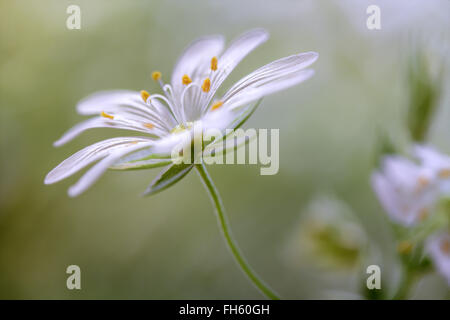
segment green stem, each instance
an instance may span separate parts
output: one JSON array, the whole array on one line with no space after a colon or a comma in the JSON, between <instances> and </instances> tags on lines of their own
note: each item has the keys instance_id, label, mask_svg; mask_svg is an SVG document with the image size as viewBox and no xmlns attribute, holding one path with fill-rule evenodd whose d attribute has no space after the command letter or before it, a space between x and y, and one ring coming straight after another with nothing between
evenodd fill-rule
<instances>
[{"instance_id":1,"label":"green stem","mask_svg":"<svg viewBox=\"0 0 450 320\"><path fill-rule=\"evenodd\" d=\"M274 300L280 300L279 296L262 281L251 268L243 256L237 244L233 238L231 232L227 219L222 201L216 188L203 163L195 165L198 171L216 209L217 216L219 225L221 229L226 242L230 250L236 261L242 270L254 285L268 298Z\"/></svg>"},{"instance_id":2,"label":"green stem","mask_svg":"<svg viewBox=\"0 0 450 320\"><path fill-rule=\"evenodd\" d=\"M410 292L413 285L415 281L415 273L411 270L404 268L407 269L403 271L403 277L399 286L396 293L394 294L393 299L394 300L403 300L408 298Z\"/></svg>"}]
</instances>

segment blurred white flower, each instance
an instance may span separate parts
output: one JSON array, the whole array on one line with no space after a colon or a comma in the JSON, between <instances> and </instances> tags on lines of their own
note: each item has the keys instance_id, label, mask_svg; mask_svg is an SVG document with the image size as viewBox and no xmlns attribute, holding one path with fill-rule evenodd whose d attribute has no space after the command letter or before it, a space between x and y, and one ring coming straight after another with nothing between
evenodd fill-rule
<instances>
[{"instance_id":1,"label":"blurred white flower","mask_svg":"<svg viewBox=\"0 0 450 320\"><path fill-rule=\"evenodd\" d=\"M449 285L450 285L450 233L442 233L434 236L430 237L427 243L427 248L437 270L446 278Z\"/></svg>"},{"instance_id":2,"label":"blurred white flower","mask_svg":"<svg viewBox=\"0 0 450 320\"><path fill-rule=\"evenodd\" d=\"M300 221L287 246L289 258L293 259L296 264L303 265L305 262L305 258L312 258L317 265L325 268L340 269L344 269L348 270L359 264L363 255L367 248L368 240L367 235L359 220L351 208L344 202L332 194L325 194L316 197L312 200L302 213Z\"/></svg>"},{"instance_id":3,"label":"blurred white flower","mask_svg":"<svg viewBox=\"0 0 450 320\"><path fill-rule=\"evenodd\" d=\"M405 157L389 155L383 158L381 168L373 173L371 179L372 186L380 202L385 210L394 221L406 226L410 226L424 220L434 209L439 196L439 183L432 171L429 167L420 165Z\"/></svg>"},{"instance_id":4,"label":"blurred white flower","mask_svg":"<svg viewBox=\"0 0 450 320\"><path fill-rule=\"evenodd\" d=\"M413 151L414 156L418 158L424 166L431 170L436 179L438 179L441 191L446 194L450 193L450 156L445 154L441 153L432 147L428 146L419 145L415 145Z\"/></svg>"},{"instance_id":5,"label":"blurred white flower","mask_svg":"<svg viewBox=\"0 0 450 320\"><path fill-rule=\"evenodd\" d=\"M219 99L213 100L219 87L240 61L255 48L268 39L268 35L264 30L256 29L248 32L239 37L221 54L225 39L221 36L211 36L200 38L187 47L175 65L171 79L171 84L164 84L160 71L153 72L152 78L160 84L164 94L150 94L146 91L137 92L120 90L97 93L83 100L78 104L77 109L81 115L97 115L75 126L55 142L55 146L63 145L87 129L104 127L131 130L146 134L142 137L124 137L108 139L89 146L68 158L50 172L45 179L46 184L55 183L98 161L69 191L69 196L77 196L93 184L109 167L120 164L117 168L122 168L125 160L127 169L147 168L170 164L170 156L173 147L183 142L190 135L195 123L201 122L203 128L223 130L241 125L250 115L254 109L251 103L265 96L300 83L313 75L313 70L307 69L318 57L318 53L310 52L293 55L275 61L260 68L238 81ZM184 175L190 170L182 171Z\"/></svg>"}]
</instances>

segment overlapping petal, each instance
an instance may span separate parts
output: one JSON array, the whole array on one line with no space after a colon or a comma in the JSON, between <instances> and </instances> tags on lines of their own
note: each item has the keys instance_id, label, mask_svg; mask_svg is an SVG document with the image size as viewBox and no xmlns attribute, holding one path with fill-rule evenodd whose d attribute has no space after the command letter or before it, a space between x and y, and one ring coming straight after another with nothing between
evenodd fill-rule
<instances>
[{"instance_id":1,"label":"overlapping petal","mask_svg":"<svg viewBox=\"0 0 450 320\"><path fill-rule=\"evenodd\" d=\"M209 67L209 63L212 57L218 56L223 49L224 45L224 40L223 36L217 35L209 36L198 39L189 45L181 55L175 65L171 78L171 82L175 99L180 100L183 89L182 79L183 75L187 75L192 79L198 80L205 72Z\"/></svg>"},{"instance_id":2,"label":"overlapping petal","mask_svg":"<svg viewBox=\"0 0 450 320\"><path fill-rule=\"evenodd\" d=\"M52 184L70 176L89 165L112 154L118 150L127 150L134 151L131 147L146 145L151 145L153 142L146 138L130 137L120 137L118 138L113 138L98 142L81 150L69 157L48 173L44 181L45 184Z\"/></svg>"},{"instance_id":3,"label":"overlapping petal","mask_svg":"<svg viewBox=\"0 0 450 320\"><path fill-rule=\"evenodd\" d=\"M447 281L450 287L450 233L442 232L438 234L431 237L427 242L427 249L430 254L434 264L440 273L444 276Z\"/></svg>"},{"instance_id":4,"label":"overlapping petal","mask_svg":"<svg viewBox=\"0 0 450 320\"><path fill-rule=\"evenodd\" d=\"M386 211L393 220L407 226L417 223L426 218L433 210L439 195L439 189L438 184L429 170L414 163L408 159L396 156L388 156L383 159L383 164L381 170L374 173L371 178L372 186L380 202Z\"/></svg>"}]
</instances>

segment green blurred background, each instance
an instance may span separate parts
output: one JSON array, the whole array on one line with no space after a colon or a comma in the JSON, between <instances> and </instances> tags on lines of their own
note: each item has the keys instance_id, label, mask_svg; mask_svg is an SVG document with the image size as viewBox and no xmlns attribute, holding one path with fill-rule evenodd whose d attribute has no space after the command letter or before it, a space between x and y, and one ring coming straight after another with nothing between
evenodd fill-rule
<instances>
[{"instance_id":1,"label":"green blurred background","mask_svg":"<svg viewBox=\"0 0 450 320\"><path fill-rule=\"evenodd\" d=\"M109 172L92 188L78 198L68 198L66 189L77 180L76 176L51 187L42 182L47 172L72 153L89 144L119 133L106 130L89 131L64 147L54 149L51 144L66 130L82 119L74 110L77 101L95 91L107 89L160 90L150 79L151 70L158 69L168 78L177 56L190 41L201 35L220 33L231 39L248 29L261 26L270 32L272 38L244 60L225 83L225 87L250 71L277 58L304 51L317 51L321 56L314 66L316 76L299 86L266 98L246 127L280 128L280 170L276 176L260 176L258 165L212 166L210 172L223 197L235 236L253 267L282 296L289 299L354 298L365 281L365 267L370 264L381 265L383 287L392 291L398 278L395 247L387 218L370 189L369 177L374 165L379 132L389 132L396 141L407 141L404 116L407 103L406 61L417 47L448 59L450 2L446 1L293 1L237 1L59 1L1 1L0 8L0 298L25 299L131 298L144 299L249 299L261 297L236 266L222 240L208 196L195 173L161 194L146 199L139 195L159 171ZM356 263L351 255L321 260L320 254L306 253L308 217L316 210L341 211L343 206L360 224L364 234L354 241L368 243ZM443 151L450 152L449 95L444 91L430 140ZM414 298L443 298L447 289L446 284L438 275L430 274L419 283ZM381 30L369 31L366 26L366 7L376 2L381 8ZM66 267L71 264L80 265L82 274L81 290L66 289ZM66 8L71 3L81 7L81 30L68 30Z\"/></svg>"}]
</instances>

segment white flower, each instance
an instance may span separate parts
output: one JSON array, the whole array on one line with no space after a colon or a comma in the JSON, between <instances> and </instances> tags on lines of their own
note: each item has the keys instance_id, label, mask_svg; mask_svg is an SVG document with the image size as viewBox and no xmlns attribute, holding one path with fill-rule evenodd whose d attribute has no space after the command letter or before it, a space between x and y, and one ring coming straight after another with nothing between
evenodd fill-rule
<instances>
[{"instance_id":1,"label":"white flower","mask_svg":"<svg viewBox=\"0 0 450 320\"><path fill-rule=\"evenodd\" d=\"M410 226L423 220L433 211L439 195L439 184L432 171L428 167L422 166L406 158L398 156L385 156L382 161L382 165L381 169L373 173L371 178L372 186L378 198L385 210L394 221L406 226Z\"/></svg>"},{"instance_id":2,"label":"white flower","mask_svg":"<svg viewBox=\"0 0 450 320\"><path fill-rule=\"evenodd\" d=\"M413 154L422 162L422 165L430 169L433 173L440 183L440 188L443 193L448 194L450 193L450 158L448 155L441 153L432 147L428 146L419 145L415 145L413 150Z\"/></svg>"},{"instance_id":3,"label":"white flower","mask_svg":"<svg viewBox=\"0 0 450 320\"><path fill-rule=\"evenodd\" d=\"M441 233L430 238L427 243L427 248L430 255L436 267L441 274L446 278L449 285L450 285L450 233Z\"/></svg>"},{"instance_id":4,"label":"white flower","mask_svg":"<svg viewBox=\"0 0 450 320\"><path fill-rule=\"evenodd\" d=\"M63 145L87 129L103 127L132 130L145 134L141 137L128 137L108 139L89 146L68 158L50 172L45 179L46 185L57 182L96 162L69 191L69 196L77 196L93 184L109 167L122 168L146 168L169 164L171 149L187 138L191 133L194 123L201 122L203 128L223 130L241 125L253 111L252 103L265 96L300 83L313 75L313 70L307 69L318 57L318 53L310 52L293 55L275 61L260 68L238 81L219 99L214 99L217 89L241 60L255 48L268 39L268 34L263 30L258 29L247 32L238 38L222 53L224 42L223 36L212 36L200 38L187 47L176 63L171 78L171 84L164 84L160 71L153 72L152 78L160 84L164 94L150 94L145 91L138 92L121 90L96 93L78 103L77 110L82 115L97 115L75 126L55 142L55 146Z\"/></svg>"}]
</instances>

